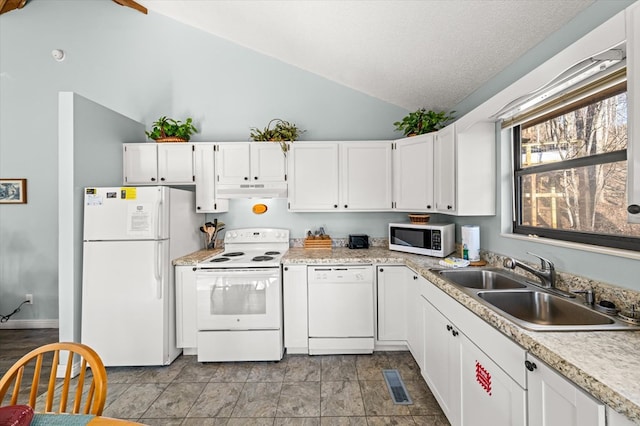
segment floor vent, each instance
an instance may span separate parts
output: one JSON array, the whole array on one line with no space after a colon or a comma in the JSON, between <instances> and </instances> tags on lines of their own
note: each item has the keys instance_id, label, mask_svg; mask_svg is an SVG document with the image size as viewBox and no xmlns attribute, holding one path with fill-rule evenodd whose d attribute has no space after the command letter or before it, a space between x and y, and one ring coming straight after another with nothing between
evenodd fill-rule
<instances>
[{"instance_id":1,"label":"floor vent","mask_svg":"<svg viewBox=\"0 0 640 426\"><path fill-rule=\"evenodd\" d=\"M412 401L402 380L400 376L399 371L395 369L389 370L383 370L382 372L391 396L395 404L406 405L412 404Z\"/></svg>"}]
</instances>

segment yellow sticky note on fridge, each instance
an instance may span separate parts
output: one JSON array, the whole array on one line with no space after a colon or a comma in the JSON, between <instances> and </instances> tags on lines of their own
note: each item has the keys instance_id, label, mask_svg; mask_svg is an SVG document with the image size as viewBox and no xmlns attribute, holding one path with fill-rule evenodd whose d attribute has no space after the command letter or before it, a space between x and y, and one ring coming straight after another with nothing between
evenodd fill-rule
<instances>
[{"instance_id":1,"label":"yellow sticky note on fridge","mask_svg":"<svg viewBox=\"0 0 640 426\"><path fill-rule=\"evenodd\" d=\"M136 199L137 195L136 190L138 189L134 187L122 187L121 190L121 199L128 199L128 200L132 199Z\"/></svg>"}]
</instances>

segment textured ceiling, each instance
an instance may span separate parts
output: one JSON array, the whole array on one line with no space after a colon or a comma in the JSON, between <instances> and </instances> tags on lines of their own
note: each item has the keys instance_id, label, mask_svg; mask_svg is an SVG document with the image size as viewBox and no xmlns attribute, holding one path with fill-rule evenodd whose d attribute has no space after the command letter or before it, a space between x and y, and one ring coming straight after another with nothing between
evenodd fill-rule
<instances>
[{"instance_id":1,"label":"textured ceiling","mask_svg":"<svg viewBox=\"0 0 640 426\"><path fill-rule=\"evenodd\" d=\"M514 61L592 4L593 0L298 0L281 1L264 0L137 0L152 12L160 13L187 24L398 106L412 111L420 107L438 110L449 110Z\"/></svg>"}]
</instances>

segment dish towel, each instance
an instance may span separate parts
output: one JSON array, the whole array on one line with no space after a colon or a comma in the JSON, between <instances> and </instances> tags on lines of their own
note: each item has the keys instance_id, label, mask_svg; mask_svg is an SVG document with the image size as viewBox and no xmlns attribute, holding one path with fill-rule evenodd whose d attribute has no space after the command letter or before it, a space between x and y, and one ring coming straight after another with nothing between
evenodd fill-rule
<instances>
[{"instance_id":1,"label":"dish towel","mask_svg":"<svg viewBox=\"0 0 640 426\"><path fill-rule=\"evenodd\" d=\"M452 268L459 268L469 266L470 262L469 260L461 259L463 258L452 257L448 257L443 260L439 261L439 265Z\"/></svg>"}]
</instances>

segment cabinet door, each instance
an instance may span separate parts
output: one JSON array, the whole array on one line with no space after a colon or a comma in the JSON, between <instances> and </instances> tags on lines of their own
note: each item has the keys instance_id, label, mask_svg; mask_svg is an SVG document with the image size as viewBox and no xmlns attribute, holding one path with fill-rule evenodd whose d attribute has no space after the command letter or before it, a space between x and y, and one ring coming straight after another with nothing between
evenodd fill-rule
<instances>
[{"instance_id":1,"label":"cabinet door","mask_svg":"<svg viewBox=\"0 0 640 426\"><path fill-rule=\"evenodd\" d=\"M409 270L404 266L377 266L377 334L378 340L385 341L407 341L407 288L409 283L407 281Z\"/></svg>"},{"instance_id":2,"label":"cabinet door","mask_svg":"<svg viewBox=\"0 0 640 426\"><path fill-rule=\"evenodd\" d=\"M286 157L279 143L267 142L256 142L251 144L250 162L251 166L251 180L255 182L282 182L286 180Z\"/></svg>"},{"instance_id":3,"label":"cabinet door","mask_svg":"<svg viewBox=\"0 0 640 426\"><path fill-rule=\"evenodd\" d=\"M222 184L235 184L248 183L251 175L250 166L250 142L235 142L233 143L222 143L218 145L218 151L216 155L216 163L217 183Z\"/></svg>"},{"instance_id":4,"label":"cabinet door","mask_svg":"<svg viewBox=\"0 0 640 426\"><path fill-rule=\"evenodd\" d=\"M434 208L433 154L434 133L399 140L395 141L395 148L393 152L393 192L394 206L396 210L417 212L422 211L430 211Z\"/></svg>"},{"instance_id":5,"label":"cabinet door","mask_svg":"<svg viewBox=\"0 0 640 426\"><path fill-rule=\"evenodd\" d=\"M640 4L636 3L626 9L626 15L627 23L626 27L627 53L627 85L628 107L627 117L638 117L640 113ZM637 120L631 119L627 121L628 133L628 176L627 180L629 189L628 198L630 206L640 206L640 124ZM629 223L640 223L640 213L634 213L628 212L628 219ZM632 211L637 212L633 207Z\"/></svg>"},{"instance_id":6,"label":"cabinet door","mask_svg":"<svg viewBox=\"0 0 640 426\"><path fill-rule=\"evenodd\" d=\"M359 142L346 142L341 144L341 179L342 193L340 207L349 210L390 210L392 206L392 175L391 142L382 141L365 143Z\"/></svg>"},{"instance_id":7,"label":"cabinet door","mask_svg":"<svg viewBox=\"0 0 640 426\"><path fill-rule=\"evenodd\" d=\"M449 213L454 213L456 209L456 147L455 124L451 124L437 132L434 144L434 174L435 188L434 186L435 206L437 211Z\"/></svg>"},{"instance_id":8,"label":"cabinet door","mask_svg":"<svg viewBox=\"0 0 640 426\"><path fill-rule=\"evenodd\" d=\"M283 299L284 321L284 345L288 353L308 353L307 302L307 269L306 265L288 265L283 267Z\"/></svg>"},{"instance_id":9,"label":"cabinet door","mask_svg":"<svg viewBox=\"0 0 640 426\"><path fill-rule=\"evenodd\" d=\"M446 317L441 314L433 305L423 298L422 302L425 338L424 343L424 363L423 375L432 392L452 426L460 425L461 400L460 395L460 376L461 334Z\"/></svg>"},{"instance_id":10,"label":"cabinet door","mask_svg":"<svg viewBox=\"0 0 640 426\"><path fill-rule=\"evenodd\" d=\"M193 157L194 145L187 143L162 143L157 145L158 165L158 179L161 184L178 184L185 185L194 184L195 180L193 170Z\"/></svg>"},{"instance_id":11,"label":"cabinet door","mask_svg":"<svg viewBox=\"0 0 640 426\"><path fill-rule=\"evenodd\" d=\"M461 425L477 425L480 419L490 419L491 426L523 426L527 424L526 405L526 391L522 388L491 359L463 334L459 334L459 339L461 343L461 390L460 394L462 399L461 410Z\"/></svg>"},{"instance_id":12,"label":"cabinet door","mask_svg":"<svg viewBox=\"0 0 640 426\"><path fill-rule=\"evenodd\" d=\"M422 371L424 368L424 330L425 322L423 318L423 303L427 303L421 296L421 286L429 282L413 271L409 269L407 275L407 341L410 351Z\"/></svg>"},{"instance_id":13,"label":"cabinet door","mask_svg":"<svg viewBox=\"0 0 640 426\"><path fill-rule=\"evenodd\" d=\"M138 184L158 184L157 173L157 152L156 143L132 143L123 145L123 182L125 185Z\"/></svg>"},{"instance_id":14,"label":"cabinet door","mask_svg":"<svg viewBox=\"0 0 640 426\"><path fill-rule=\"evenodd\" d=\"M581 390L574 384L563 377L534 356L527 354L527 371L529 419L529 426L605 426L605 406Z\"/></svg>"},{"instance_id":15,"label":"cabinet door","mask_svg":"<svg viewBox=\"0 0 640 426\"><path fill-rule=\"evenodd\" d=\"M216 199L215 186L215 144L209 143L198 143L194 145L194 169L196 189L195 187L196 212L201 213L220 212L224 212L228 211L228 200Z\"/></svg>"},{"instance_id":16,"label":"cabinet door","mask_svg":"<svg viewBox=\"0 0 640 426\"><path fill-rule=\"evenodd\" d=\"M288 191L289 199L289 210L296 211L307 211L338 210L339 192L338 144L334 142L323 142L317 143L297 142L292 144L288 155L289 185Z\"/></svg>"},{"instance_id":17,"label":"cabinet door","mask_svg":"<svg viewBox=\"0 0 640 426\"><path fill-rule=\"evenodd\" d=\"M195 277L195 273L192 266L175 266L175 273L176 297L176 331L177 347L182 348L197 348L197 315L196 311L197 301L197 293Z\"/></svg>"}]
</instances>

